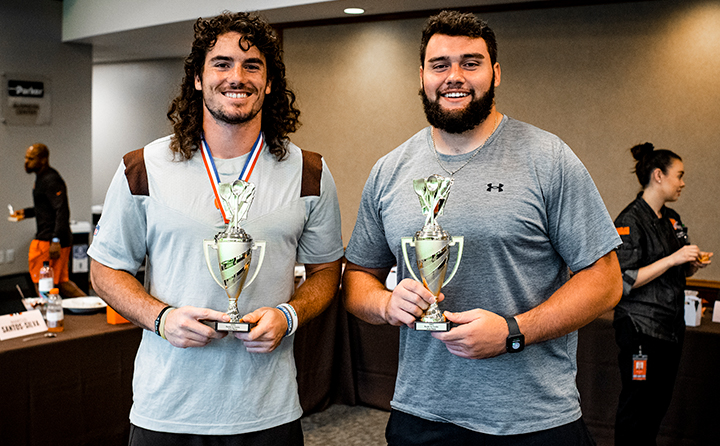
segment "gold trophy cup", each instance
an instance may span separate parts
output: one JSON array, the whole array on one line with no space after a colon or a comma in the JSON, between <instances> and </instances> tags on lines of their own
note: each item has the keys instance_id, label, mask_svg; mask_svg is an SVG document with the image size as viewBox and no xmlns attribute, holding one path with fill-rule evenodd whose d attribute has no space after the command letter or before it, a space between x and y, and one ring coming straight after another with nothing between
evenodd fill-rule
<instances>
[{"instance_id":1,"label":"gold trophy cup","mask_svg":"<svg viewBox=\"0 0 720 446\"><path fill-rule=\"evenodd\" d=\"M437 216L441 215L451 186L453 182L453 178L445 178L438 175L433 175L425 179L413 180L414 189L420 200L423 213L427 217L422 229L416 233L414 237L402 237L401 242L404 260L409 272L415 280L420 281L436 298L440 293L441 288L451 281L458 269L462 255L464 244L464 237L460 236L451 237L436 221ZM432 303L415 324L415 330L424 331L449 331L451 327L451 322L447 321L436 303ZM422 280L418 279L411 266L407 251L408 244L415 248L417 266ZM445 280L448 264L450 247L458 245L457 258L449 277Z\"/></svg>"}]
</instances>

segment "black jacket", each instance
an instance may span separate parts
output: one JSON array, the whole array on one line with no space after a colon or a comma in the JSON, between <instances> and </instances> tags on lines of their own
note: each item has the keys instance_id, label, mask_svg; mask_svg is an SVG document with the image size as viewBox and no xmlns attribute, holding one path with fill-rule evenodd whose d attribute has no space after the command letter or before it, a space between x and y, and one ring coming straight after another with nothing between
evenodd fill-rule
<instances>
[{"instance_id":1,"label":"black jacket","mask_svg":"<svg viewBox=\"0 0 720 446\"><path fill-rule=\"evenodd\" d=\"M684 314L684 293L686 273L686 264L672 267L659 277L648 283L635 289L631 288L637 278L637 274L639 269L673 253L688 243L687 229L682 223L678 214L673 210L664 206L661 210L662 217L658 218L656 214L643 198L642 193L620 213L614 223L623 242L617 252L623 276L623 295L615 310L615 320L629 317L637 331L646 335L676 343L680 334L685 331Z\"/></svg>"},{"instance_id":2,"label":"black jacket","mask_svg":"<svg viewBox=\"0 0 720 446\"><path fill-rule=\"evenodd\" d=\"M33 192L34 208L24 208L25 217L30 218L35 217L37 230L34 239L48 241L55 237L59 238L62 247L72 246L72 234L69 221L70 213L66 186L64 181L55 169L49 167L42 172L37 174Z\"/></svg>"}]
</instances>

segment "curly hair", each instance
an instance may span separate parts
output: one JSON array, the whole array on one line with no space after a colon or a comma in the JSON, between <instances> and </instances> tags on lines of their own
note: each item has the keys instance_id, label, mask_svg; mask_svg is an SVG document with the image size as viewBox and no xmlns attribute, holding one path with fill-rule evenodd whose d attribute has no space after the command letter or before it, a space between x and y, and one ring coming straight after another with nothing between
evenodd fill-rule
<instances>
[{"instance_id":1,"label":"curly hair","mask_svg":"<svg viewBox=\"0 0 720 446\"><path fill-rule=\"evenodd\" d=\"M485 21L478 19L473 13L461 13L457 11L449 11L445 10L428 19L422 32L420 52L420 58L421 66L424 66L424 62L427 46L432 36L438 34L453 36L463 36L473 38L482 38L486 43L492 66L497 62L497 44L496 37L493 30L489 27Z\"/></svg>"},{"instance_id":2,"label":"curly hair","mask_svg":"<svg viewBox=\"0 0 720 446\"><path fill-rule=\"evenodd\" d=\"M262 130L270 151L280 162L287 153L287 135L297 130L300 125L299 118L300 112L295 106L296 96L287 86L285 65L282 59L282 52L277 35L265 20L256 15L247 13L232 13L225 10L221 15L208 19L199 18L194 25L195 36L190 55L185 59L184 68L185 73L181 87L181 92L173 101L167 114L174 131L170 146L171 150L185 160L191 159L199 147L203 121L203 92L195 89L195 77L202 79L206 55L216 44L218 36L231 32L239 32L243 37L240 44L246 43L250 46L255 46L266 58L268 80L271 84L271 92L265 97L262 113Z\"/></svg>"},{"instance_id":3,"label":"curly hair","mask_svg":"<svg viewBox=\"0 0 720 446\"><path fill-rule=\"evenodd\" d=\"M633 157L636 161L634 172L643 188L647 187L651 179L651 177L655 169L659 169L666 175L668 170L675 160L682 161L681 157L672 151L665 149L656 150L651 142L635 145L630 150Z\"/></svg>"}]
</instances>

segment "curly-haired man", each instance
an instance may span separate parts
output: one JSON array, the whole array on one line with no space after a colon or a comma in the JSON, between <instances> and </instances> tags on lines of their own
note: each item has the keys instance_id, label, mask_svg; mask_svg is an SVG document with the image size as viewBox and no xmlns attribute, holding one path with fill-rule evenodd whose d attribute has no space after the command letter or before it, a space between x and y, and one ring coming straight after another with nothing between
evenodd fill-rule
<instances>
[{"instance_id":1,"label":"curly-haired man","mask_svg":"<svg viewBox=\"0 0 720 446\"><path fill-rule=\"evenodd\" d=\"M186 444L294 445L303 443L293 352L294 329L321 313L333 299L339 286L342 247L339 210L334 180L320 155L301 150L286 138L299 124L294 94L287 88L278 38L266 22L253 14L227 12L210 19L197 19L192 51L185 61L185 75L179 96L173 101L168 114L175 132L125 156L111 184L91 248L93 286L111 307L145 330L135 363L133 405L131 411L131 445ZM238 305L243 322L252 327L248 332L229 333L212 329L207 322L228 322L226 292L215 283L206 265L203 241L226 229L230 216L216 184L233 182L240 178L255 185L255 196L242 227L253 239L267 242L262 266L253 258L249 266L250 274L260 267L257 278L243 290ZM296 289L294 285L295 262L305 264L307 279ZM146 283L143 287L133 276L146 258Z\"/></svg>"}]
</instances>

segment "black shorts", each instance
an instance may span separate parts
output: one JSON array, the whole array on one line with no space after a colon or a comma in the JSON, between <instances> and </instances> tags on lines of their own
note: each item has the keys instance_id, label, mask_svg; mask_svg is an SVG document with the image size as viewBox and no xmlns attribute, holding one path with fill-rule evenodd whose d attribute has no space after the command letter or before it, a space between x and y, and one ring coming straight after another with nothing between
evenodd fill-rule
<instances>
[{"instance_id":1,"label":"black shorts","mask_svg":"<svg viewBox=\"0 0 720 446\"><path fill-rule=\"evenodd\" d=\"M304 442L300 418L292 422L265 430L235 435L203 435L157 432L138 427L131 424L129 446L275 446L279 445L298 446L303 446Z\"/></svg>"},{"instance_id":2,"label":"black shorts","mask_svg":"<svg viewBox=\"0 0 720 446\"><path fill-rule=\"evenodd\" d=\"M398 411L392 410L386 430L386 436L389 446L431 446L435 445L470 446L590 446L596 445L582 419L562 426L542 431L517 435L499 436L472 431L450 423L437 422L431 421Z\"/></svg>"}]
</instances>

